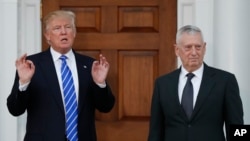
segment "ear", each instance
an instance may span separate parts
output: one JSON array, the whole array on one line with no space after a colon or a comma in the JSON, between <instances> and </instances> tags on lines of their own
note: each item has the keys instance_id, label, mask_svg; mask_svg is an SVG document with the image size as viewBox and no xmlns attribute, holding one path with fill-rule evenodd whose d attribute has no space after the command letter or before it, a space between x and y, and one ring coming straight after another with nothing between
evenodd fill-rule
<instances>
[{"instance_id":1,"label":"ear","mask_svg":"<svg viewBox=\"0 0 250 141\"><path fill-rule=\"evenodd\" d=\"M75 27L73 31L74 33L74 39L76 36L77 31Z\"/></svg>"},{"instance_id":2,"label":"ear","mask_svg":"<svg viewBox=\"0 0 250 141\"><path fill-rule=\"evenodd\" d=\"M206 52L206 42L204 42L204 52Z\"/></svg>"},{"instance_id":3,"label":"ear","mask_svg":"<svg viewBox=\"0 0 250 141\"><path fill-rule=\"evenodd\" d=\"M48 32L44 32L44 36L48 42L50 39L50 34Z\"/></svg>"},{"instance_id":4,"label":"ear","mask_svg":"<svg viewBox=\"0 0 250 141\"><path fill-rule=\"evenodd\" d=\"M179 56L179 46L178 48L177 44L174 44L175 49L175 53L178 58Z\"/></svg>"}]
</instances>

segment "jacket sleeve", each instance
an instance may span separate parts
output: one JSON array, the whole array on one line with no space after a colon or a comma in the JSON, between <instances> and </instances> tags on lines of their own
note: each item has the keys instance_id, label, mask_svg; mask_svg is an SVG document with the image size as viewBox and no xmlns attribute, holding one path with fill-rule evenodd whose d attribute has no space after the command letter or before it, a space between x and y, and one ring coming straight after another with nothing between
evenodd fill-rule
<instances>
[{"instance_id":1,"label":"jacket sleeve","mask_svg":"<svg viewBox=\"0 0 250 141\"><path fill-rule=\"evenodd\" d=\"M18 116L24 113L27 107L28 95L27 90L25 91L20 91L19 88L19 79L17 73L16 74L16 75L13 87L12 88L11 92L7 99L7 106L10 113L14 116Z\"/></svg>"},{"instance_id":2,"label":"jacket sleeve","mask_svg":"<svg viewBox=\"0 0 250 141\"><path fill-rule=\"evenodd\" d=\"M96 108L101 112L107 113L108 112L113 108L115 101L114 95L112 93L111 89L108 84L107 84L105 88L101 88L96 84L94 83L92 87L93 87L92 89L94 96L94 103Z\"/></svg>"},{"instance_id":3,"label":"jacket sleeve","mask_svg":"<svg viewBox=\"0 0 250 141\"><path fill-rule=\"evenodd\" d=\"M237 81L234 75L230 75L228 80L227 82L226 89L225 104L224 102L225 110L225 123L226 127L227 139L229 136L229 131L230 125L235 124L244 124L243 117L243 107L242 102L240 97L239 88Z\"/></svg>"},{"instance_id":4,"label":"jacket sleeve","mask_svg":"<svg viewBox=\"0 0 250 141\"><path fill-rule=\"evenodd\" d=\"M150 123L149 132L148 141L161 141L163 140L164 128L164 119L162 110L160 102L160 94L158 90L157 80L154 87L154 89L152 99L151 108Z\"/></svg>"}]
</instances>

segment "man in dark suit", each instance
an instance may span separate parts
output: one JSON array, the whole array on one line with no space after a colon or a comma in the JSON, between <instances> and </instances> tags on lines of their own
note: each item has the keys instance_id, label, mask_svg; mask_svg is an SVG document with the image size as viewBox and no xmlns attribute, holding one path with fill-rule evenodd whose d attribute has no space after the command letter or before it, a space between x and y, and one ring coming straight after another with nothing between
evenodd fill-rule
<instances>
[{"instance_id":1,"label":"man in dark suit","mask_svg":"<svg viewBox=\"0 0 250 141\"><path fill-rule=\"evenodd\" d=\"M100 55L100 60L94 60L94 59L77 53L72 50L72 46L76 35L75 16L73 12L67 11L53 11L44 18L44 34L50 47L49 49L40 53L26 57L26 54L17 59L16 62L17 73L11 93L7 100L7 106L11 115L18 116L27 111L27 118L26 133L23 141L78 141L96 141L95 120L95 108L102 112L108 112L112 109L115 100L110 88L105 80L109 69L109 64L104 56ZM72 97L77 97L72 101L78 104L74 112L76 116L73 117L74 126L72 127L67 123L71 117L65 115L66 110L65 106L66 100L64 100L65 89L63 85L64 81L61 75L62 55L66 56L66 63L70 69L72 74L70 78L73 78L72 84L73 92ZM73 131L68 133L68 127L75 129L74 134ZM72 136L68 134L73 134Z\"/></svg>"},{"instance_id":2,"label":"man in dark suit","mask_svg":"<svg viewBox=\"0 0 250 141\"><path fill-rule=\"evenodd\" d=\"M206 49L206 43L204 42L202 32L197 26L188 25L179 29L176 36L175 52L178 57L180 57L182 64L180 68L158 78L155 82L151 108L150 130L149 132L148 141L222 141L229 140L229 126L232 124L243 124L243 110L242 103L239 92L239 88L235 76L231 73L225 71L210 67L203 62ZM187 81L187 73L192 75L189 80L187 86L185 86ZM223 127L225 124L226 135L224 135ZM190 92L186 92L186 88L192 91ZM191 94L187 96L186 94Z\"/></svg>"}]
</instances>

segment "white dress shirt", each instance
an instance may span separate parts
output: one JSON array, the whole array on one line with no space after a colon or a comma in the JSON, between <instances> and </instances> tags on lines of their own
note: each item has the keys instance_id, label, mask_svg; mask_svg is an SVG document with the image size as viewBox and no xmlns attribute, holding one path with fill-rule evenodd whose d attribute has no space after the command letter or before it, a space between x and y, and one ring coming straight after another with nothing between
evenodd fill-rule
<instances>
[{"instance_id":1,"label":"white dress shirt","mask_svg":"<svg viewBox=\"0 0 250 141\"><path fill-rule=\"evenodd\" d=\"M197 98L200 87L203 74L204 66L204 64L202 64L202 66L200 68L193 72L191 72L195 75L191 80L193 87L194 92L193 95L193 106L194 108ZM184 88L187 80L187 76L185 76L189 73L182 65L181 70L179 77L178 92L179 98L180 104L181 102L183 91Z\"/></svg>"},{"instance_id":2,"label":"white dress shirt","mask_svg":"<svg viewBox=\"0 0 250 141\"><path fill-rule=\"evenodd\" d=\"M74 54L72 50L71 50L65 54L62 54L65 55L67 57L66 61L68 66L70 69L72 73L74 84L76 95L77 100L78 102L78 97L79 93L78 95L79 90L78 75L76 64L76 62ZM54 61L54 63L56 70L57 75L59 83L62 96L62 98L64 98L63 91L62 82L61 73L61 69L62 59L61 61L60 57L63 55L61 54L57 52L51 47L50 49L53 61Z\"/></svg>"}]
</instances>

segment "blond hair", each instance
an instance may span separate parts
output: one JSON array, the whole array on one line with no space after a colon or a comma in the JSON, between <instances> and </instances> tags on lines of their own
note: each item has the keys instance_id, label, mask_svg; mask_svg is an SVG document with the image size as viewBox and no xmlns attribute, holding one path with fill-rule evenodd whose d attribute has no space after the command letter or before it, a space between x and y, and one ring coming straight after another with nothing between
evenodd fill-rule
<instances>
[{"instance_id":1,"label":"blond hair","mask_svg":"<svg viewBox=\"0 0 250 141\"><path fill-rule=\"evenodd\" d=\"M43 18L43 28L45 33L47 31L49 27L49 23L56 18L60 17L64 17L70 19L74 30L76 29L75 24L75 14L71 11L61 10L59 10L51 12Z\"/></svg>"}]
</instances>

